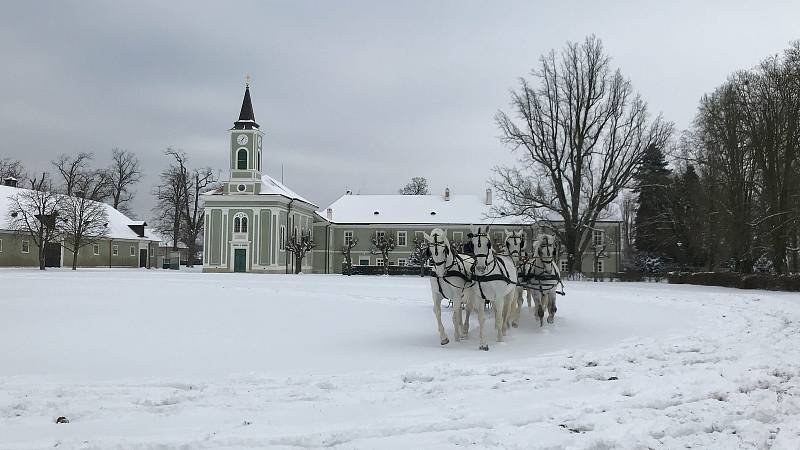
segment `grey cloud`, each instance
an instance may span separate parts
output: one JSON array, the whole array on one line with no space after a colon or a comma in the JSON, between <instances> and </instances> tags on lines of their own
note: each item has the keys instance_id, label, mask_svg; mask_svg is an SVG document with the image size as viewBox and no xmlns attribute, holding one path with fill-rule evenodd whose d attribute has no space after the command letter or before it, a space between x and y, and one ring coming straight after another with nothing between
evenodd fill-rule
<instances>
[{"instance_id":1,"label":"grey cloud","mask_svg":"<svg viewBox=\"0 0 800 450\"><path fill-rule=\"evenodd\" d=\"M365 193L392 193L414 175L427 176L436 192L449 185L455 192L482 192L492 165L515 160L499 142L492 115L508 105L508 90L535 65L540 55L593 32L602 38L615 63L649 102L652 112L661 112L681 128L690 125L699 97L712 89L734 70L751 66L798 37L795 19L800 16L800 6L790 2L665 2L644 4L636 1L598 2L402 2L77 2L50 1L5 3L0 21L0 55L7 69L0 71L0 155L23 159L30 169L48 169L48 162L61 152L95 151L99 164L106 164L112 147L125 147L138 153L147 172L134 207L143 218L150 217L151 195L167 145L185 149L194 165L227 168L227 130L238 115L245 71L252 73L255 114L266 134L266 171L278 178L283 165L287 184L323 207L348 188Z\"/></svg>"}]
</instances>

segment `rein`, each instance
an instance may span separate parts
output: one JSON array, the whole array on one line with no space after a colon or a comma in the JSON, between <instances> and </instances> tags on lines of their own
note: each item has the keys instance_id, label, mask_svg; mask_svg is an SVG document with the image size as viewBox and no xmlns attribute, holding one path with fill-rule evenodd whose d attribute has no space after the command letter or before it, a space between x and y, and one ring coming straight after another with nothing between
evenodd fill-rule
<instances>
[{"instance_id":1,"label":"rein","mask_svg":"<svg viewBox=\"0 0 800 450\"><path fill-rule=\"evenodd\" d=\"M434 261L433 265L437 267L447 264L447 259L452 254L453 259L451 264L444 268L444 275L439 276L434 269L432 272L431 277L436 278L439 292L443 298L449 298L443 293L443 288L441 284L442 280L450 286L458 289L460 287L447 280L449 278L456 277L468 282L470 280L464 272L466 272L464 263L462 259L451 252L445 259L439 262ZM454 267L458 267L455 270Z\"/></svg>"},{"instance_id":2,"label":"rein","mask_svg":"<svg viewBox=\"0 0 800 450\"><path fill-rule=\"evenodd\" d=\"M502 259L496 258L492 253L492 268L486 271L489 272L482 275L475 273L475 266L472 267L472 280L477 283L480 295L484 302L488 300L482 288L482 283L497 281L503 281L509 284L516 284L508 277L509 271ZM480 256L488 259L490 252L485 255L480 255ZM498 267L499 267L499 273L491 273ZM480 257L477 254L475 258Z\"/></svg>"},{"instance_id":3,"label":"rein","mask_svg":"<svg viewBox=\"0 0 800 450\"><path fill-rule=\"evenodd\" d=\"M552 258L548 262L538 258L534 257L531 263L527 261L521 265L522 269L519 273L518 277L520 281L516 284L524 288L537 290L542 294L547 291L554 289L559 285L561 286L561 291L557 290L555 292L560 295L565 295L563 283ZM539 269L541 273L536 273L536 270L525 269L526 266L535 269ZM551 282L554 281L556 282L551 284L544 288L544 282ZM553 268L552 273L546 273L548 266ZM537 259L543 264L540 266L536 264Z\"/></svg>"}]
</instances>

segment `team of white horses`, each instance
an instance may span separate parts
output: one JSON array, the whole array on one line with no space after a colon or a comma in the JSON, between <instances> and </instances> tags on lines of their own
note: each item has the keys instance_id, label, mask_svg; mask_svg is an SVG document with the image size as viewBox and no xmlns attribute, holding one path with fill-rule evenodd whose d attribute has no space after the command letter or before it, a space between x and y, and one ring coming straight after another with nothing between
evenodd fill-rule
<instances>
[{"instance_id":1,"label":"team of white horses","mask_svg":"<svg viewBox=\"0 0 800 450\"><path fill-rule=\"evenodd\" d=\"M478 313L481 350L489 350L485 332L485 304L490 304L494 313L497 342L502 342L510 326L517 328L523 304L523 292L527 295L529 309L533 300L535 314L542 326L546 309L548 314L547 323L553 323L556 310L556 294L560 293L557 286L561 283L559 270L554 260L556 256L556 239L550 234L539 234L531 247L530 255L525 250L525 233L521 230L505 231L505 249L492 249L488 226L472 226L471 231L471 241L474 255L458 254L453 251L445 231L438 228L423 236L427 243L427 251L432 261L431 287L434 312L442 345L448 344L449 340L441 319L441 303L443 299L451 300L453 307L454 340L458 341L467 336L469 329L469 318L471 310ZM466 313L466 319L462 320L462 304Z\"/></svg>"}]
</instances>

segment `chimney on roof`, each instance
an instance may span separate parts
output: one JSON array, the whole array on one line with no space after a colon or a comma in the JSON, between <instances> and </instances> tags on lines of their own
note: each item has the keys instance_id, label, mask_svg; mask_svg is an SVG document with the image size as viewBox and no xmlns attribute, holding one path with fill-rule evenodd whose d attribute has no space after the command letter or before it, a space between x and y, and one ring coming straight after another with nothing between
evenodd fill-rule
<instances>
[{"instance_id":1,"label":"chimney on roof","mask_svg":"<svg viewBox=\"0 0 800 450\"><path fill-rule=\"evenodd\" d=\"M329 207L326 211L327 220L331 221L333 217L333 209Z\"/></svg>"},{"instance_id":2,"label":"chimney on roof","mask_svg":"<svg viewBox=\"0 0 800 450\"><path fill-rule=\"evenodd\" d=\"M350 189L346 190L345 195L352 195L352 190L348 190Z\"/></svg>"},{"instance_id":3,"label":"chimney on roof","mask_svg":"<svg viewBox=\"0 0 800 450\"><path fill-rule=\"evenodd\" d=\"M450 191L449 187L447 187L444 192L444 199L445 201L449 201L450 199Z\"/></svg>"},{"instance_id":4,"label":"chimney on roof","mask_svg":"<svg viewBox=\"0 0 800 450\"><path fill-rule=\"evenodd\" d=\"M486 191L485 199L485 203L487 206L491 206L492 204L492 190L487 188Z\"/></svg>"},{"instance_id":5,"label":"chimney on roof","mask_svg":"<svg viewBox=\"0 0 800 450\"><path fill-rule=\"evenodd\" d=\"M4 186L13 187L17 187L18 180L15 178L11 176L7 177L3 181Z\"/></svg>"}]
</instances>

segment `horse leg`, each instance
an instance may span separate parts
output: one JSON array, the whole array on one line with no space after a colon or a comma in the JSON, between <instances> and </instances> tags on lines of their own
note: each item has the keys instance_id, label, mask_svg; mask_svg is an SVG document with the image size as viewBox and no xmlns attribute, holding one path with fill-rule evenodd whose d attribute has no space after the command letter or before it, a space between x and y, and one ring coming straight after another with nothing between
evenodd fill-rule
<instances>
[{"instance_id":1,"label":"horse leg","mask_svg":"<svg viewBox=\"0 0 800 450\"><path fill-rule=\"evenodd\" d=\"M470 314L473 308L473 298L471 293L471 289L466 288L462 296L463 303L465 306L465 319L463 324L462 335L465 338L467 338L469 331L469 322Z\"/></svg>"},{"instance_id":2,"label":"horse leg","mask_svg":"<svg viewBox=\"0 0 800 450\"><path fill-rule=\"evenodd\" d=\"M519 321L524 300L524 292L523 288L515 288L515 295L512 301L512 310L510 314L511 318L511 326L515 328L518 327Z\"/></svg>"},{"instance_id":3,"label":"horse leg","mask_svg":"<svg viewBox=\"0 0 800 450\"><path fill-rule=\"evenodd\" d=\"M507 332L511 326L511 320L513 312L515 308L516 302L516 289L514 289L506 296L504 300L503 323L503 336L507 336Z\"/></svg>"},{"instance_id":4,"label":"horse leg","mask_svg":"<svg viewBox=\"0 0 800 450\"><path fill-rule=\"evenodd\" d=\"M440 344L445 345L449 343L449 340L447 336L443 325L441 319L441 300L444 298L437 292L432 293L433 301L433 309L437 324L440 337Z\"/></svg>"},{"instance_id":5,"label":"horse leg","mask_svg":"<svg viewBox=\"0 0 800 450\"><path fill-rule=\"evenodd\" d=\"M482 299L476 299L475 303L478 310L479 327L480 341L479 350L489 351L489 347L485 337L485 310Z\"/></svg>"},{"instance_id":6,"label":"horse leg","mask_svg":"<svg viewBox=\"0 0 800 450\"><path fill-rule=\"evenodd\" d=\"M495 329L497 336L497 342L502 342L504 334L503 331L504 321L505 298L501 297L492 301L492 305L495 318Z\"/></svg>"},{"instance_id":7,"label":"horse leg","mask_svg":"<svg viewBox=\"0 0 800 450\"><path fill-rule=\"evenodd\" d=\"M540 323L540 327L543 326L544 308L542 295L543 294L534 290L532 294L533 300L534 300L535 310L536 317L538 317ZM529 300L530 302L530 295Z\"/></svg>"},{"instance_id":8,"label":"horse leg","mask_svg":"<svg viewBox=\"0 0 800 450\"><path fill-rule=\"evenodd\" d=\"M552 292L547 294L549 298L548 309L548 315L547 322L551 324L554 322L554 316L557 310L556 303L556 294Z\"/></svg>"},{"instance_id":9,"label":"horse leg","mask_svg":"<svg viewBox=\"0 0 800 450\"><path fill-rule=\"evenodd\" d=\"M452 317L454 328L454 340L457 342L461 340L462 316L461 306L463 302L463 295L458 300L453 302L453 317Z\"/></svg>"}]
</instances>

